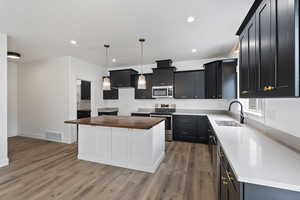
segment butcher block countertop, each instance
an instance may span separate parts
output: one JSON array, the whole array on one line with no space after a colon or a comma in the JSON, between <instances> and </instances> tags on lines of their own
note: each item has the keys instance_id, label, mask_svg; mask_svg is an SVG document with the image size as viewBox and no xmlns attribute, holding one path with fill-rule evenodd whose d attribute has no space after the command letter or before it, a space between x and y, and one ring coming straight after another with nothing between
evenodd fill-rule
<instances>
[{"instance_id":1,"label":"butcher block countertop","mask_svg":"<svg viewBox=\"0 0 300 200\"><path fill-rule=\"evenodd\" d=\"M165 118L159 118L141 117L121 116L98 116L100 117L82 118L83 119L65 121L65 123L71 124L88 125L97 126L116 127L121 128L142 129L150 129L161 122L165 120Z\"/></svg>"}]
</instances>

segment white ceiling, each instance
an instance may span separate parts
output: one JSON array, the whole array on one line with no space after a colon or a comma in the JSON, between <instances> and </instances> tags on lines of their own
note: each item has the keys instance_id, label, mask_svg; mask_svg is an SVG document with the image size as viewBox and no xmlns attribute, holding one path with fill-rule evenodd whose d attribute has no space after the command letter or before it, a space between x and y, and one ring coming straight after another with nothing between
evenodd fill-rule
<instances>
[{"instance_id":1,"label":"white ceiling","mask_svg":"<svg viewBox=\"0 0 300 200\"><path fill-rule=\"evenodd\" d=\"M139 50L138 37L146 37L145 50L145 63L152 63L158 59L173 59L177 61L195 59L209 58L223 55L230 52L238 40L235 33L252 4L255 0L46 0L0 0L0 31L9 34L9 51L16 51L22 54L22 62L26 62L60 56L75 56L97 64L104 64L104 52L103 43L111 43L110 58L116 58L117 62L111 64L116 66L131 65L137 64L139 59ZM189 15L196 18L195 22L190 24L185 21ZM72 39L77 41L78 45L74 46L69 43ZM192 53L193 48L198 49L197 53Z\"/></svg>"}]
</instances>

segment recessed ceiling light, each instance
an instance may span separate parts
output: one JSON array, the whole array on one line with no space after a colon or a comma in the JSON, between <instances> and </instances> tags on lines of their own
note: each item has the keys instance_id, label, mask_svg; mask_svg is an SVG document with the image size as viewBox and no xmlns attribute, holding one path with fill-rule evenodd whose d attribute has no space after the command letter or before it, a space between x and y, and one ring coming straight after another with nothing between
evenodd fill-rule
<instances>
[{"instance_id":1,"label":"recessed ceiling light","mask_svg":"<svg viewBox=\"0 0 300 200\"><path fill-rule=\"evenodd\" d=\"M196 53L197 51L197 49L192 49L192 53Z\"/></svg>"},{"instance_id":2,"label":"recessed ceiling light","mask_svg":"<svg viewBox=\"0 0 300 200\"><path fill-rule=\"evenodd\" d=\"M191 16L187 18L187 22L190 23L194 22L195 20L196 19L192 16Z\"/></svg>"},{"instance_id":3,"label":"recessed ceiling light","mask_svg":"<svg viewBox=\"0 0 300 200\"><path fill-rule=\"evenodd\" d=\"M113 62L115 63L116 62L116 58L113 58L112 61Z\"/></svg>"},{"instance_id":4,"label":"recessed ceiling light","mask_svg":"<svg viewBox=\"0 0 300 200\"><path fill-rule=\"evenodd\" d=\"M7 52L7 58L14 59L20 59L21 58L21 54L20 54L16 52Z\"/></svg>"},{"instance_id":5,"label":"recessed ceiling light","mask_svg":"<svg viewBox=\"0 0 300 200\"><path fill-rule=\"evenodd\" d=\"M77 41L73 40L72 40L69 42L73 45L77 45Z\"/></svg>"}]
</instances>

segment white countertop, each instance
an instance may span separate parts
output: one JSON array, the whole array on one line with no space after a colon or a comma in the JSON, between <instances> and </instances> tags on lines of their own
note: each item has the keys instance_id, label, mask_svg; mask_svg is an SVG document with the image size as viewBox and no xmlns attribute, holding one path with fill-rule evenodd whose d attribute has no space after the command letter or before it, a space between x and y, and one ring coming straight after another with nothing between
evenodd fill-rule
<instances>
[{"instance_id":1,"label":"white countertop","mask_svg":"<svg viewBox=\"0 0 300 200\"><path fill-rule=\"evenodd\" d=\"M297 152L277 142L258 130L245 125L241 127L234 127L218 126L215 122L215 120L235 120L231 117L224 114L206 114L199 112L198 115L207 115L219 140L229 162L234 171L238 181L246 183L254 184L278 188L300 192L300 154ZM177 112L174 114L192 114L196 115L197 113L193 111L186 111L184 112Z\"/></svg>"}]
</instances>

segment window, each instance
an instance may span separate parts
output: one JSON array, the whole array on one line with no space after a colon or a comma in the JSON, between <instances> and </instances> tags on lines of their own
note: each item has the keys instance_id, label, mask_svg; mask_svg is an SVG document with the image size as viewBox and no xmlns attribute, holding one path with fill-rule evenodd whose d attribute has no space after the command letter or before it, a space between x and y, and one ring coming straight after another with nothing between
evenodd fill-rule
<instances>
[{"instance_id":1,"label":"window","mask_svg":"<svg viewBox=\"0 0 300 200\"><path fill-rule=\"evenodd\" d=\"M262 112L262 99L258 99L253 98L249 99L246 99L245 102L246 111L250 111L249 112L261 114Z\"/></svg>"}]
</instances>

